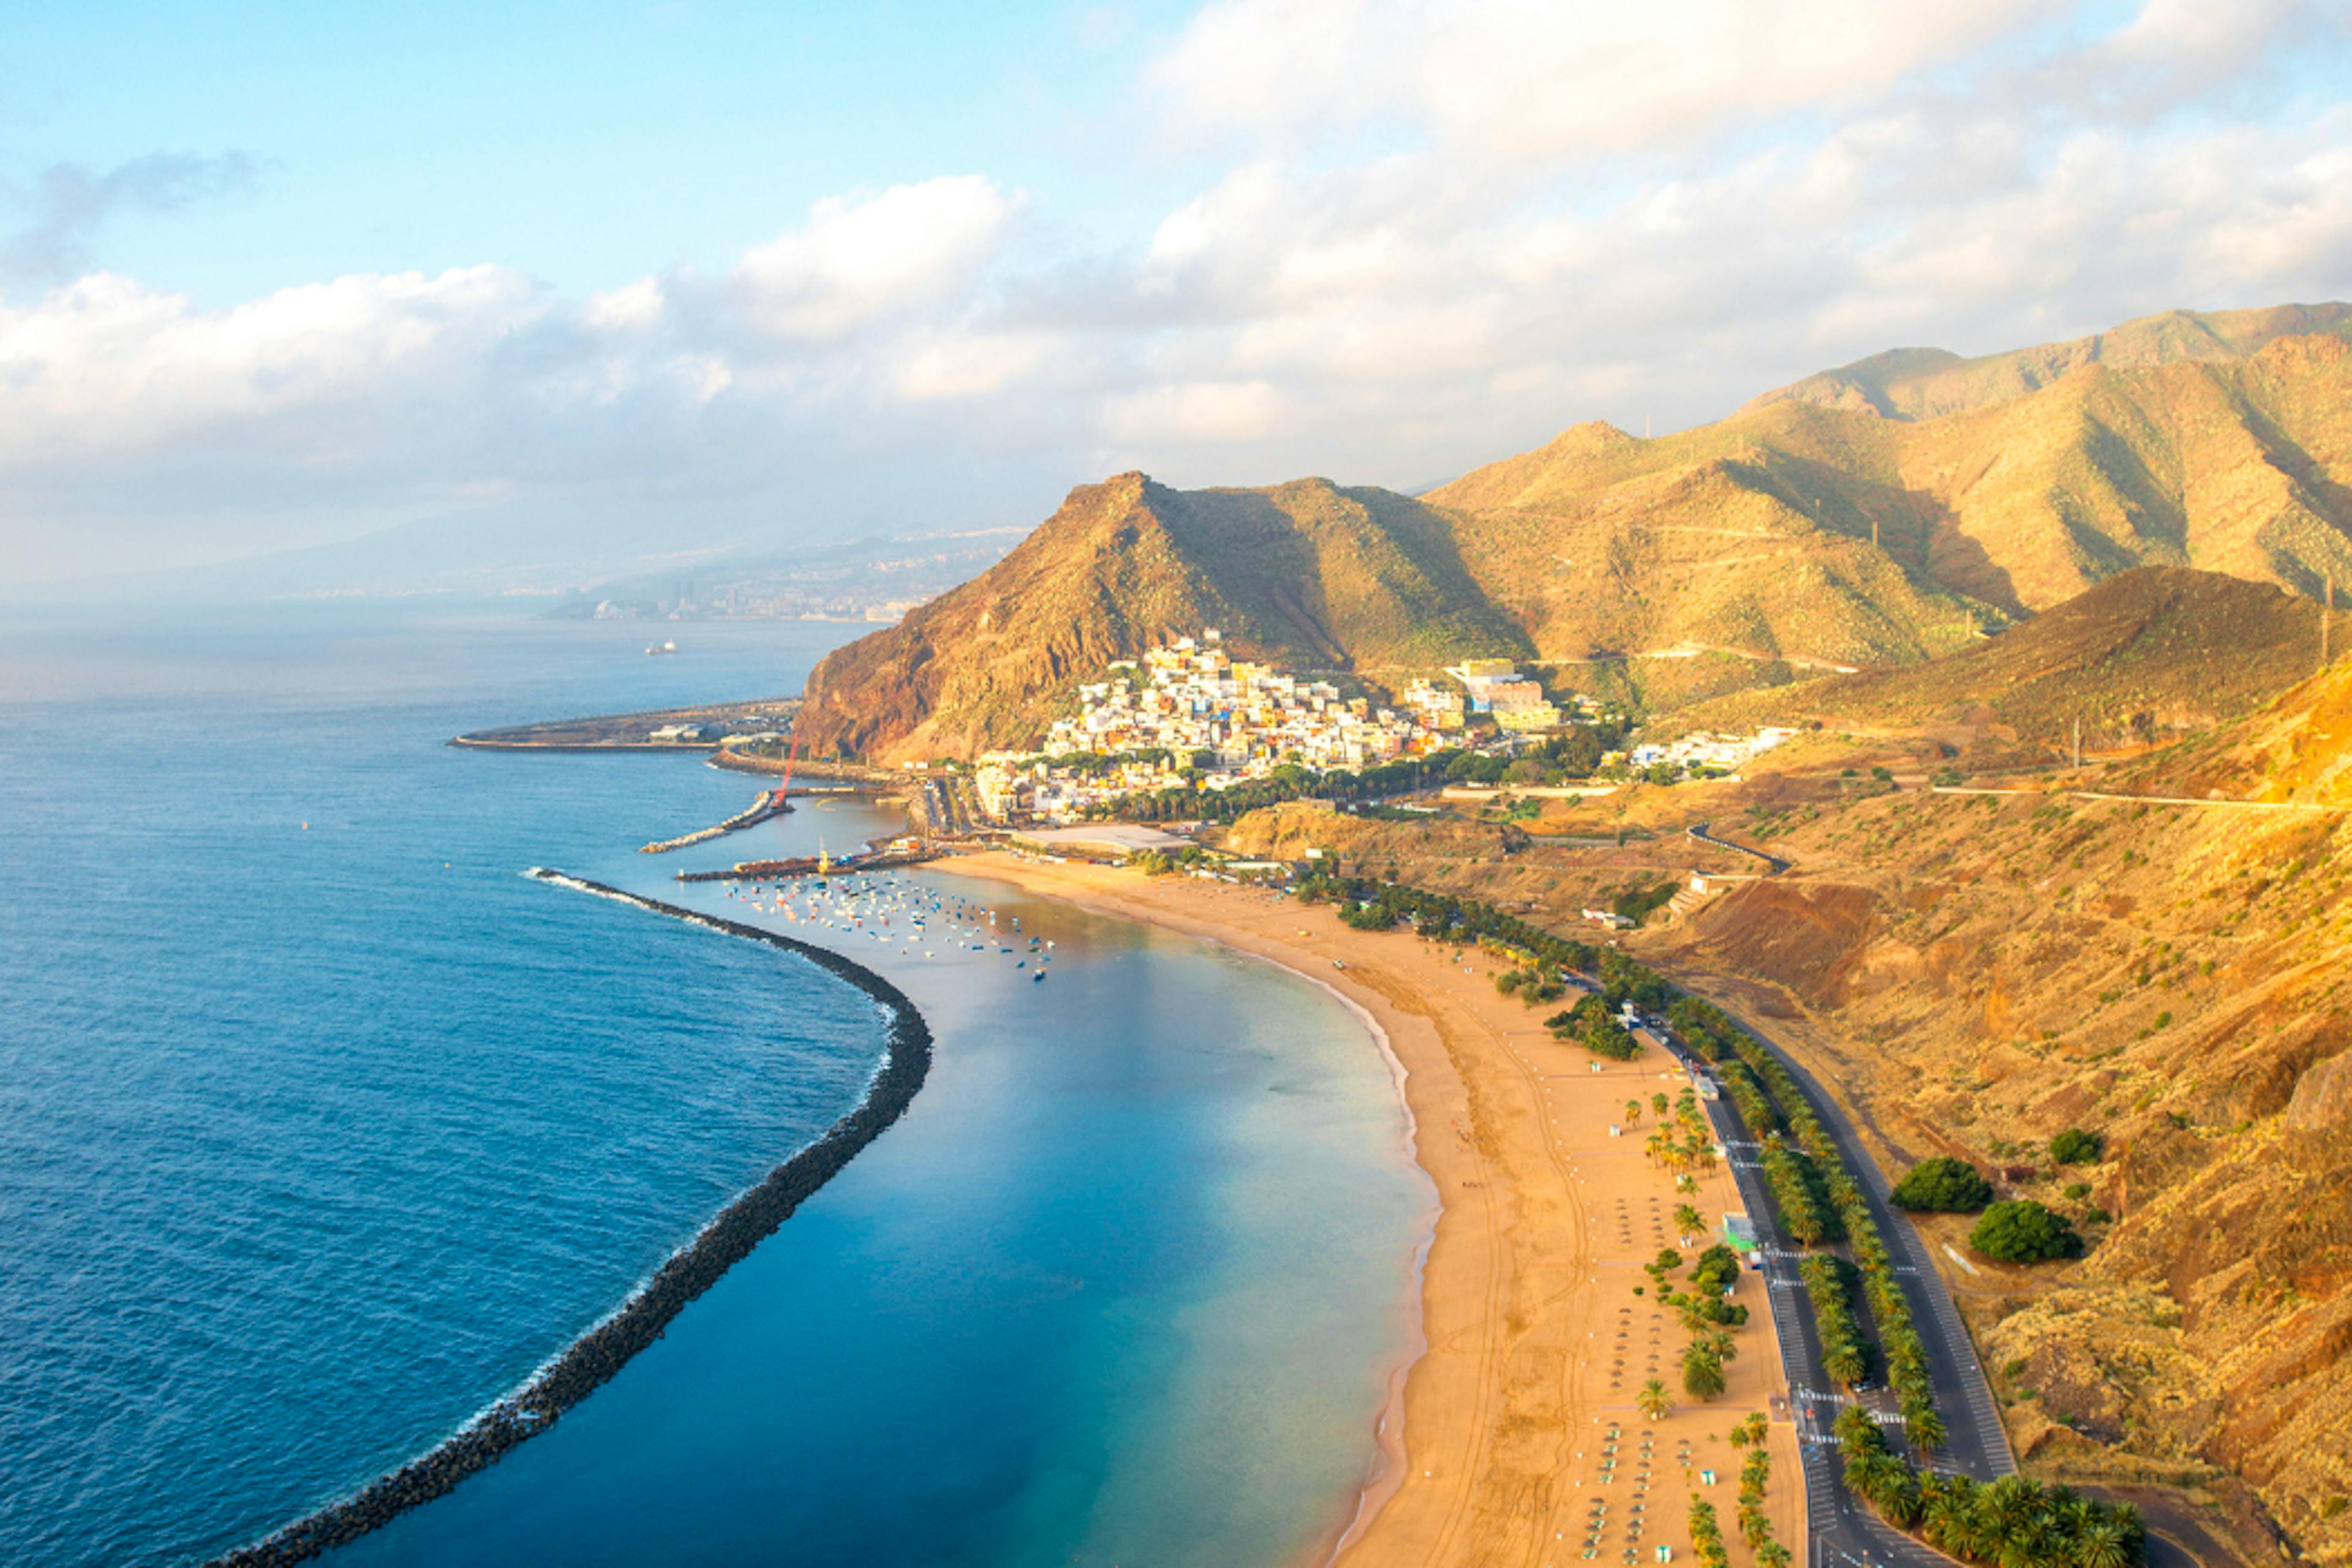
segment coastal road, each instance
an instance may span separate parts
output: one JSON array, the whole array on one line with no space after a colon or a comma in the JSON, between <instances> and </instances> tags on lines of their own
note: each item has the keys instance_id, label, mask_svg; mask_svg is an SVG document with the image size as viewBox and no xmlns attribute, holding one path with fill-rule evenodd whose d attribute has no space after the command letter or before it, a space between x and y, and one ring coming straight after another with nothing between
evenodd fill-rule
<instances>
[{"instance_id":1,"label":"coastal road","mask_svg":"<svg viewBox=\"0 0 2352 1568\"><path fill-rule=\"evenodd\" d=\"M1727 1098L1706 1103L1756 1230L1804 1463L1812 1568L1896 1565L1900 1568L1948 1568L1950 1559L1890 1529L1848 1495L1832 1431L1837 1415L1853 1400L1824 1372L1810 1300L1797 1272L1803 1252L1780 1229L1757 1160L1759 1146ZM1947 1447L1932 1458L1931 1468L1990 1481L2017 1468L1979 1359L1950 1298L1912 1226L1887 1201L1887 1184L1815 1079L1751 1027L1748 1031L1783 1062L1850 1168L1858 1174L1928 1354L1937 1405L1948 1429ZM1643 1031L1688 1060L1691 1057L1663 1027ZM1890 1408L1864 1400L1880 1420L1898 1432Z\"/></svg>"}]
</instances>

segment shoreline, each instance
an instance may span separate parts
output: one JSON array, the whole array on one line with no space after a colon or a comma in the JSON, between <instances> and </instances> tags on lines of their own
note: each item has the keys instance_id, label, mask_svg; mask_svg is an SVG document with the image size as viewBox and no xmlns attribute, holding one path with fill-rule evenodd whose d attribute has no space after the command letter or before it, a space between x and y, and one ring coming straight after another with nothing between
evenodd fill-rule
<instances>
[{"instance_id":1,"label":"shoreline","mask_svg":"<svg viewBox=\"0 0 2352 1568\"><path fill-rule=\"evenodd\" d=\"M1320 1543L1300 1559L1301 1568L1333 1568L1360 1537L1404 1482L1408 1459L1405 1442L1405 1393L1412 1370L1429 1352L1424 1298L1428 1263L1445 1206L1420 1148L1420 1119L1407 1087L1412 1075L1373 1011L1327 980L1273 954L1230 939L1230 933L1186 930L1134 911L1045 888L988 865L974 866L972 857L953 857L933 865L932 869L1009 883L1032 896L1168 930L1280 971L1332 998L1352 1017L1374 1045L1388 1069L1402 1118L1402 1154L1428 1184L1428 1201L1404 1281L1408 1327L1385 1381L1387 1391L1373 1426L1374 1461L1357 1489L1343 1522L1321 1532Z\"/></svg>"},{"instance_id":2,"label":"shoreline","mask_svg":"<svg viewBox=\"0 0 2352 1568\"><path fill-rule=\"evenodd\" d=\"M889 1016L883 1054L859 1103L726 1205L620 1303L509 1391L414 1460L253 1542L207 1560L205 1568L276 1568L310 1559L381 1528L409 1510L442 1496L553 1423L658 1339L682 1309L704 1293L904 1114L929 1075L932 1043L928 1023L905 993L879 973L832 950L767 930L667 903L542 867L524 873L536 880L610 900L794 953L860 991Z\"/></svg>"},{"instance_id":3,"label":"shoreline","mask_svg":"<svg viewBox=\"0 0 2352 1568\"><path fill-rule=\"evenodd\" d=\"M1737 1287L1751 1322L1722 1398L1694 1404L1675 1390L1668 1415L1653 1422L1639 1416L1633 1395L1644 1375L1672 1379L1681 1335L1656 1302L1622 1294L1673 1234L1664 1216L1678 1198L1719 1213L1744 1210L1728 1170L1717 1167L1684 1195L1633 1140L1619 1142L1614 1106L1674 1087L1679 1066L1653 1046L1634 1063L1601 1063L1554 1040L1525 1005L1491 989L1484 955L1343 927L1331 910L1212 881L1024 860L994 852L942 861L939 867L1247 952L1335 992L1372 1016L1402 1067L1415 1159L1438 1194L1435 1225L1417 1257L1419 1352L1401 1369L1402 1421L1393 1394L1373 1434L1381 1468L1360 1490L1351 1514L1297 1559L1297 1568L1385 1568L1439 1561L1558 1561L1578 1549L1569 1532L1615 1535L1632 1521L1644 1559L1652 1543L1687 1547L1686 1500L1738 1468L1725 1434L1743 1414L1770 1412L1768 1507L1778 1538L1802 1561L1808 1551L1803 1470L1777 1349L1779 1332L1761 1277L1748 1271ZM1616 1472L1619 1430L1641 1442L1640 1471ZM1652 1491L1651 1444L1661 1446Z\"/></svg>"}]
</instances>

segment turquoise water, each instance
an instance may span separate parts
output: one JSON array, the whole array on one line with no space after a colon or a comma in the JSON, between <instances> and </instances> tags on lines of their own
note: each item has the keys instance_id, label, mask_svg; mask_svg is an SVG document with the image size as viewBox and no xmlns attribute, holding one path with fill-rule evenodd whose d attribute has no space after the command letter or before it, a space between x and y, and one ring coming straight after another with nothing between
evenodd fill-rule
<instances>
[{"instance_id":1,"label":"turquoise water","mask_svg":"<svg viewBox=\"0 0 2352 1568\"><path fill-rule=\"evenodd\" d=\"M787 956L519 877L541 863L744 916L715 886L674 884L669 871L814 844L848 848L888 820L841 804L657 861L629 847L736 810L748 786L685 759L466 754L438 745L453 730L545 715L789 690L843 627L693 626L678 659L643 659L644 632L457 611L314 606L123 629L42 622L0 637L0 977L12 997L0 1063L0 1562L183 1563L255 1536L427 1447L598 1317L733 1194L855 1101L881 1037L865 1000ZM357 1563L1276 1563L1310 1546L1345 1517L1405 1324L1404 1278L1426 1214L1385 1067L1332 999L1261 965L1133 927L990 894L985 903L1056 943L1051 981L1033 984L1014 957L824 936L905 986L934 1024L939 1055L915 1110L603 1390L499 1466L332 1560ZM925 876L950 900L983 886Z\"/></svg>"}]
</instances>

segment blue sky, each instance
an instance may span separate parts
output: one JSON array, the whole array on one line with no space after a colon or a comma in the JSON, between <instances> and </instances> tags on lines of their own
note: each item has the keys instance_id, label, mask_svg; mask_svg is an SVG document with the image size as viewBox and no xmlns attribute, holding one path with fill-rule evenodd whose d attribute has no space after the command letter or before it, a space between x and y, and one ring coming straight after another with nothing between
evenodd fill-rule
<instances>
[{"instance_id":1,"label":"blue sky","mask_svg":"<svg viewBox=\"0 0 2352 1568\"><path fill-rule=\"evenodd\" d=\"M2352 0L1975 0L1965 7L1846 0L1213 0L1213 4L771 5L601 4L11 7L0 18L0 584L218 561L412 527L421 553L491 583L502 560L587 575L659 552L1036 521L1070 485L1137 466L1177 484L1263 483L1307 473L1404 488L1433 482L1593 417L1663 432L1720 416L1761 389L1899 343L1984 352L2088 331L2147 312L2352 296Z\"/></svg>"},{"instance_id":2,"label":"blue sky","mask_svg":"<svg viewBox=\"0 0 2352 1568\"><path fill-rule=\"evenodd\" d=\"M214 305L348 271L439 270L492 259L525 266L555 289L588 292L678 264L722 265L821 197L845 190L982 169L1006 184L1054 192L1055 221L1091 243L1144 231L1201 171L1150 148L1150 132L1121 101L1149 54L1182 19L1179 7L928 5L596 4L218 6L98 5L12 8L0 34L0 172L21 189L58 162L105 170L158 153L254 160L249 184L163 215L127 206L107 219L100 249L105 265Z\"/></svg>"}]
</instances>

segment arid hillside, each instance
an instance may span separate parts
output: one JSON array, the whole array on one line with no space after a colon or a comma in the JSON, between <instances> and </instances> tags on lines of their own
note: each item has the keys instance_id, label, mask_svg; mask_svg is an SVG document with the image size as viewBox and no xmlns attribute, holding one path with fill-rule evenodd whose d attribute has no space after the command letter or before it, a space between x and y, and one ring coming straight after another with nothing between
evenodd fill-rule
<instances>
[{"instance_id":1,"label":"arid hillside","mask_svg":"<svg viewBox=\"0 0 2352 1568\"><path fill-rule=\"evenodd\" d=\"M1910 419L1786 395L1685 434L1643 441L1601 424L1579 426L1540 449L1481 468L1418 500L1311 479L1265 489L1176 492L1133 473L1079 489L1020 547L980 577L827 659L812 679L807 741L872 760L959 753L1030 740L1079 680L1161 638L1216 625L1243 647L1299 668L1401 675L1474 653L1504 653L1543 667L1555 686L1632 697L1652 710L1826 672L1907 667L1960 648L2139 565L2189 566L2316 596L2330 579L2352 586L2352 308L2330 306L2141 322L2106 337L2007 357L2052 371L1992 379L1940 416Z\"/></svg>"},{"instance_id":2,"label":"arid hillside","mask_svg":"<svg viewBox=\"0 0 2352 1568\"><path fill-rule=\"evenodd\" d=\"M2317 595L2327 579L2352 581L2352 342L2323 333L2275 338L2246 358L2217 363L2183 360L2121 371L2093 361L2021 396L1916 422L1783 398L1685 435L1643 442L1599 426L1572 430L1545 447L1472 473L1423 498L1454 517L1465 563L1551 660L1693 647L1855 666L1908 662L1963 641L1975 628L2046 609L2133 565L2193 566Z\"/></svg>"},{"instance_id":3,"label":"arid hillside","mask_svg":"<svg viewBox=\"0 0 2352 1568\"><path fill-rule=\"evenodd\" d=\"M1467 577L1446 521L1414 501L1381 489L1344 489L1317 479L1266 489L1180 492L1129 473L1073 490L1060 510L994 568L912 613L904 622L834 652L811 674L803 735L813 755L840 751L876 760L969 753L1032 741L1055 702L1111 662L1209 626L1221 630L1230 648L1303 668L1432 668L1464 657L1524 655L1526 642Z\"/></svg>"},{"instance_id":4,"label":"arid hillside","mask_svg":"<svg viewBox=\"0 0 2352 1568\"><path fill-rule=\"evenodd\" d=\"M2147 567L2129 570L2008 631L1929 663L1815 679L1699 704L1676 714L1676 728L1747 728L1764 723L1813 723L1837 731L1875 733L1927 731L1962 740L1990 731L2054 756L2073 742L2075 724L2091 752L2145 745L2222 725L2268 703L2311 676L2322 654L2321 607L2273 585L2186 568Z\"/></svg>"},{"instance_id":5,"label":"arid hillside","mask_svg":"<svg viewBox=\"0 0 2352 1568\"><path fill-rule=\"evenodd\" d=\"M2352 828L2342 813L2103 801L2066 793L1965 796L1907 789L1793 810L1756 802L1743 825L1796 864L1789 876L1745 885L1642 942L1654 957L1746 1007L1834 1081L1896 1170L1927 1154L1957 1153L1998 1176L2005 1195L2035 1195L2074 1216L2093 1246L2082 1261L2018 1269L1967 1258L1960 1221L1932 1222L2022 1449L2042 1471L2088 1481L2167 1480L2222 1498L2240 1476L2300 1550L2325 1563L2352 1562ZM2104 1155L2088 1166L2053 1167L2047 1140L2072 1126L2100 1135ZM2126 782L2095 774L2080 782L2100 791Z\"/></svg>"},{"instance_id":6,"label":"arid hillside","mask_svg":"<svg viewBox=\"0 0 2352 1568\"><path fill-rule=\"evenodd\" d=\"M1937 417L2023 396L2089 363L2126 370L2176 362L2226 363L2242 360L2278 337L2318 333L2352 336L2352 305L2331 303L2214 312L2167 311L2084 338L1969 359L1937 348L1898 349L1809 377L1756 398L1742 412L1791 400L1910 420Z\"/></svg>"},{"instance_id":7,"label":"arid hillside","mask_svg":"<svg viewBox=\"0 0 2352 1568\"><path fill-rule=\"evenodd\" d=\"M2152 755L2122 775L2134 792L2204 797L2208 795L2352 808L2352 666L2336 665L2238 721L2214 729L2180 746ZM2340 626L2332 629L2336 638L2352 635Z\"/></svg>"}]
</instances>

